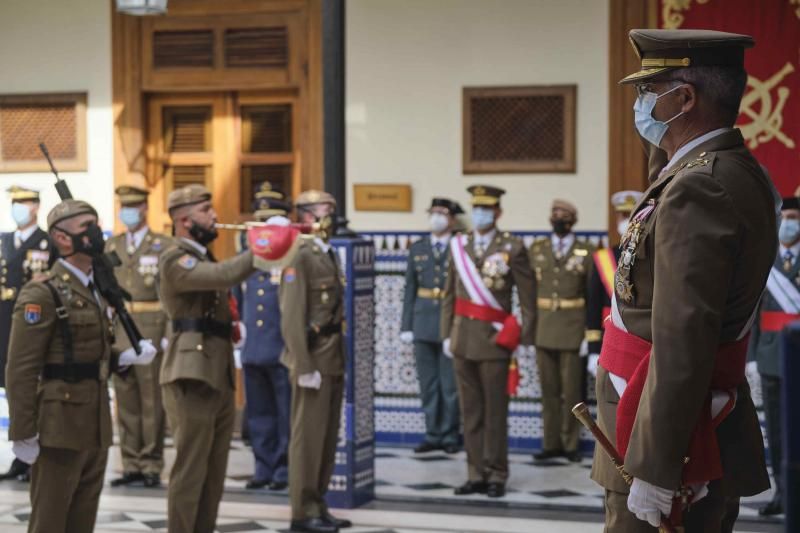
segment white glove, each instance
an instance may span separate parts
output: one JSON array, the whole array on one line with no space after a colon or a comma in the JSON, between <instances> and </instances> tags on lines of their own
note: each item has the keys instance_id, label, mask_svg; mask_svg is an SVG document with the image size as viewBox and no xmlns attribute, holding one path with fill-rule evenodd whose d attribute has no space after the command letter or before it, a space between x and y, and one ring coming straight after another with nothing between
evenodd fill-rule
<instances>
[{"instance_id":1,"label":"white glove","mask_svg":"<svg viewBox=\"0 0 800 533\"><path fill-rule=\"evenodd\" d=\"M40 446L38 440L38 435L24 440L12 441L12 451L16 458L25 463L31 465L35 463L40 452Z\"/></svg>"},{"instance_id":2,"label":"white glove","mask_svg":"<svg viewBox=\"0 0 800 533\"><path fill-rule=\"evenodd\" d=\"M597 375L597 371L600 354L590 354L588 357L588 362L587 369L596 379Z\"/></svg>"},{"instance_id":3,"label":"white glove","mask_svg":"<svg viewBox=\"0 0 800 533\"><path fill-rule=\"evenodd\" d=\"M674 491L658 487L634 477L627 502L628 509L641 520L646 521L654 527L658 527L661 521L661 515L669 516L672 506Z\"/></svg>"},{"instance_id":4,"label":"white glove","mask_svg":"<svg viewBox=\"0 0 800 533\"><path fill-rule=\"evenodd\" d=\"M157 350L153 345L151 339L142 339L139 344L141 351L140 355L136 353L133 347L131 347L125 350L120 354L118 363L120 367L132 365L147 365L151 363L157 354Z\"/></svg>"},{"instance_id":5,"label":"white glove","mask_svg":"<svg viewBox=\"0 0 800 533\"><path fill-rule=\"evenodd\" d=\"M166 337L162 337L160 344L162 352L166 352L169 345L169 339Z\"/></svg>"},{"instance_id":6,"label":"white glove","mask_svg":"<svg viewBox=\"0 0 800 533\"><path fill-rule=\"evenodd\" d=\"M241 321L237 323L240 333L240 340L234 344L234 348L241 349L243 348L247 337L247 332L245 324Z\"/></svg>"},{"instance_id":7,"label":"white glove","mask_svg":"<svg viewBox=\"0 0 800 533\"><path fill-rule=\"evenodd\" d=\"M414 336L412 331L402 331L399 336L400 340L405 344L410 344L414 341Z\"/></svg>"},{"instance_id":8,"label":"white glove","mask_svg":"<svg viewBox=\"0 0 800 533\"><path fill-rule=\"evenodd\" d=\"M447 338L443 340L442 347L443 352L445 356L452 359L453 358L453 354L450 349L450 338Z\"/></svg>"},{"instance_id":9,"label":"white glove","mask_svg":"<svg viewBox=\"0 0 800 533\"><path fill-rule=\"evenodd\" d=\"M582 357L589 355L588 341L584 338L579 348L579 356Z\"/></svg>"},{"instance_id":10,"label":"white glove","mask_svg":"<svg viewBox=\"0 0 800 533\"><path fill-rule=\"evenodd\" d=\"M758 365L757 361L750 361L746 363L746 365L745 372L747 376L751 376L755 377L758 373Z\"/></svg>"},{"instance_id":11,"label":"white glove","mask_svg":"<svg viewBox=\"0 0 800 533\"><path fill-rule=\"evenodd\" d=\"M322 377L319 371L312 372L314 373L303 374L298 376L298 385L303 388L320 389L322 381Z\"/></svg>"}]
</instances>

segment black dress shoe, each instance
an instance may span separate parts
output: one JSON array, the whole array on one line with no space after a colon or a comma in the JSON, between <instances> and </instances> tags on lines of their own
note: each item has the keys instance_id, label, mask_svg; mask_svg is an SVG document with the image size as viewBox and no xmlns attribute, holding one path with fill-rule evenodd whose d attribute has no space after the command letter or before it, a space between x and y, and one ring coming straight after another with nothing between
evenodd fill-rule
<instances>
[{"instance_id":1,"label":"black dress shoe","mask_svg":"<svg viewBox=\"0 0 800 533\"><path fill-rule=\"evenodd\" d=\"M563 450L543 450L534 454L533 455L533 459L536 461L546 460L563 456L564 454Z\"/></svg>"},{"instance_id":2,"label":"black dress shoe","mask_svg":"<svg viewBox=\"0 0 800 533\"><path fill-rule=\"evenodd\" d=\"M29 477L30 465L15 458L12 462L7 472L1 475L0 476L0 481L9 480L29 481ZM27 479L20 479L21 476L27 476Z\"/></svg>"},{"instance_id":3,"label":"black dress shoe","mask_svg":"<svg viewBox=\"0 0 800 533\"><path fill-rule=\"evenodd\" d=\"M144 475L144 486L148 488L152 488L159 487L161 484L160 474L148 473Z\"/></svg>"},{"instance_id":4,"label":"black dress shoe","mask_svg":"<svg viewBox=\"0 0 800 533\"><path fill-rule=\"evenodd\" d=\"M582 462L583 457L581 453L577 450L570 452L566 452L564 456L571 462L578 463Z\"/></svg>"},{"instance_id":5,"label":"black dress shoe","mask_svg":"<svg viewBox=\"0 0 800 533\"><path fill-rule=\"evenodd\" d=\"M324 521L320 518L309 518L311 519L299 520L292 520L290 526L290 531L293 532L316 533L338 533L339 530L337 526L331 524Z\"/></svg>"},{"instance_id":6,"label":"black dress shoe","mask_svg":"<svg viewBox=\"0 0 800 533\"><path fill-rule=\"evenodd\" d=\"M488 487L486 482L480 481L468 481L463 485L454 489L454 494L457 495L482 494L486 494Z\"/></svg>"},{"instance_id":7,"label":"black dress shoe","mask_svg":"<svg viewBox=\"0 0 800 533\"><path fill-rule=\"evenodd\" d=\"M782 514L783 512L782 497L778 494L776 494L771 501L759 509L758 512L760 516L770 516Z\"/></svg>"},{"instance_id":8,"label":"black dress shoe","mask_svg":"<svg viewBox=\"0 0 800 533\"><path fill-rule=\"evenodd\" d=\"M252 490L261 489L270 485L271 481L269 480L262 480L250 479L246 484L245 489Z\"/></svg>"},{"instance_id":9,"label":"black dress shoe","mask_svg":"<svg viewBox=\"0 0 800 533\"><path fill-rule=\"evenodd\" d=\"M142 473L138 472L126 472L119 478L113 479L110 483L112 487L124 486L129 485L136 482L144 481L145 477Z\"/></svg>"},{"instance_id":10,"label":"black dress shoe","mask_svg":"<svg viewBox=\"0 0 800 533\"><path fill-rule=\"evenodd\" d=\"M505 485L502 483L488 483L487 494L489 498L499 498L504 496L506 492L505 489Z\"/></svg>"},{"instance_id":11,"label":"black dress shoe","mask_svg":"<svg viewBox=\"0 0 800 533\"><path fill-rule=\"evenodd\" d=\"M445 445L443 449L444 449L445 453L450 455L458 453L460 451L460 447L458 445L454 444L447 444L449 445Z\"/></svg>"},{"instance_id":12,"label":"black dress shoe","mask_svg":"<svg viewBox=\"0 0 800 533\"><path fill-rule=\"evenodd\" d=\"M326 510L324 514L321 516L322 520L329 524L333 525L340 529L344 528L348 528L352 527L352 521L345 519L339 519L330 514L330 512Z\"/></svg>"},{"instance_id":13,"label":"black dress shoe","mask_svg":"<svg viewBox=\"0 0 800 533\"><path fill-rule=\"evenodd\" d=\"M438 450L442 448L441 446L425 441L414 448L414 453L417 454L425 453Z\"/></svg>"},{"instance_id":14,"label":"black dress shoe","mask_svg":"<svg viewBox=\"0 0 800 533\"><path fill-rule=\"evenodd\" d=\"M274 481L269 484L269 489L273 491L282 491L284 490L288 487L288 483L285 481Z\"/></svg>"}]
</instances>

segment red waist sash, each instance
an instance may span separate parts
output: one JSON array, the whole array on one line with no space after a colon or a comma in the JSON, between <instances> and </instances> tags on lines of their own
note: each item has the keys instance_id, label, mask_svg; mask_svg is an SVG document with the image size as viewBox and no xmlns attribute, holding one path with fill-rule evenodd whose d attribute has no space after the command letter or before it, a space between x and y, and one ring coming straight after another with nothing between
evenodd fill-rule
<instances>
[{"instance_id":1,"label":"red waist sash","mask_svg":"<svg viewBox=\"0 0 800 533\"><path fill-rule=\"evenodd\" d=\"M785 313L780 311L761 311L760 327L763 332L781 332L785 326L797 320L800 320L800 315L796 314Z\"/></svg>"},{"instance_id":2,"label":"red waist sash","mask_svg":"<svg viewBox=\"0 0 800 533\"><path fill-rule=\"evenodd\" d=\"M456 298L454 310L456 315L462 316L468 318L492 323L497 322L503 324L495 338L496 344L513 352L520 344L521 328L513 314L507 313L501 309L496 309L489 306L480 305L465 299Z\"/></svg>"},{"instance_id":3,"label":"red waist sash","mask_svg":"<svg viewBox=\"0 0 800 533\"><path fill-rule=\"evenodd\" d=\"M611 308L606 306L602 308L602 319L601 326L604 330L606 326L606 322L609 318L611 314Z\"/></svg>"},{"instance_id":4,"label":"red waist sash","mask_svg":"<svg viewBox=\"0 0 800 533\"><path fill-rule=\"evenodd\" d=\"M745 367L748 339L748 335L741 340L720 345L717 349L710 388L691 438L687 455L690 461L684 466L683 479L684 484L702 483L721 478L723 474L719 447L715 429L733 408L733 392L745 379ZM640 400L647 377L652 344L617 327L609 320L606 325L599 363L606 370L625 379L627 385L617 407L616 440L619 453L624 457L628 447ZM711 390L727 390L732 398L720 414L711 419Z\"/></svg>"}]
</instances>

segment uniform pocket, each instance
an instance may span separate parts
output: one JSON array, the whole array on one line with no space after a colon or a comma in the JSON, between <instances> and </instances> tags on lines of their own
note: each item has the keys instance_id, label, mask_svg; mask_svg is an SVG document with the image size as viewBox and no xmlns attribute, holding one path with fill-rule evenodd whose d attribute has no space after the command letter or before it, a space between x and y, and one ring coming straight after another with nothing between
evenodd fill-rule
<instances>
[{"instance_id":1,"label":"uniform pocket","mask_svg":"<svg viewBox=\"0 0 800 533\"><path fill-rule=\"evenodd\" d=\"M98 415L96 403L97 397L97 382L84 381L78 384L70 384L55 380L44 384L40 394L38 421L39 431L43 444L63 442L68 443L77 438L84 438L84 436L93 436L97 434L97 421Z\"/></svg>"}]
</instances>

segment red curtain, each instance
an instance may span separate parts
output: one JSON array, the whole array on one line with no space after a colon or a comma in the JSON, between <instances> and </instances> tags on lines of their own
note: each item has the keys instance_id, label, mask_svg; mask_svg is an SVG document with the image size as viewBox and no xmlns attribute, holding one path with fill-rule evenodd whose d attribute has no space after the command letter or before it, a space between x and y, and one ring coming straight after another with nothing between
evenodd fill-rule
<instances>
[{"instance_id":1,"label":"red curtain","mask_svg":"<svg viewBox=\"0 0 800 533\"><path fill-rule=\"evenodd\" d=\"M742 130L748 146L757 158L769 171L778 189L784 196L793 194L800 184L800 0L659 0L659 28L706 29L746 34L755 38L756 46L745 53L745 64L749 77L737 125Z\"/></svg>"}]
</instances>

